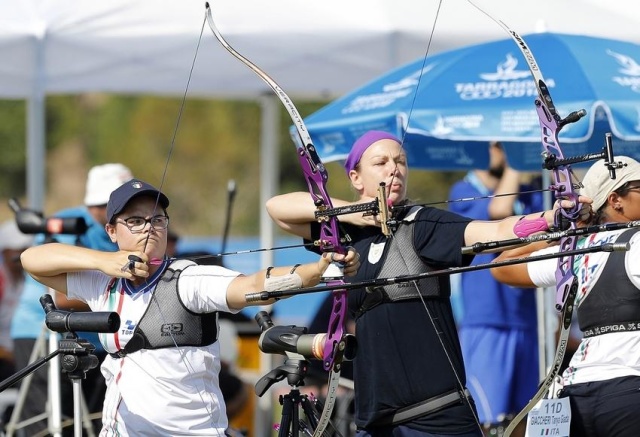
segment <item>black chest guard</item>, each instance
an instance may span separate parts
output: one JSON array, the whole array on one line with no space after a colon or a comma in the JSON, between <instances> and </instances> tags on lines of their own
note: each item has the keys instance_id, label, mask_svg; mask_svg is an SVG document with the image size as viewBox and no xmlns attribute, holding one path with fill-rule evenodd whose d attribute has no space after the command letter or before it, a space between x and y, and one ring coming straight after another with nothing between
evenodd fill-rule
<instances>
[{"instance_id":1,"label":"black chest guard","mask_svg":"<svg viewBox=\"0 0 640 437\"><path fill-rule=\"evenodd\" d=\"M175 260L166 270L158 282L146 310L135 329L132 337L121 351L113 355L122 357L129 353L135 352L142 349L157 349L184 346L206 346L212 344L217 340L218 328L218 313L195 313L186 308L179 296L178 279L183 269L196 264L188 260Z\"/></svg>"},{"instance_id":2,"label":"black chest guard","mask_svg":"<svg viewBox=\"0 0 640 437\"><path fill-rule=\"evenodd\" d=\"M636 322L640 321L640 291L631 281L626 273L625 264L626 252L615 251L610 253L602 272L596 283L592 288L586 298L579 304L578 317L580 329L585 332L585 337L616 331L636 330L640 328ZM625 243L630 241L638 229L630 229L620 234L615 243Z\"/></svg>"},{"instance_id":3,"label":"black chest guard","mask_svg":"<svg viewBox=\"0 0 640 437\"><path fill-rule=\"evenodd\" d=\"M382 267L375 279L426 273L435 270L423 262L413 245L413 224L420 207L416 207L406 217L391 238L387 240L382 259ZM358 317L368 310L384 302L393 302L419 298L418 290L423 297L441 297L442 289L438 277L417 280L375 287L367 288L368 295L356 315Z\"/></svg>"}]
</instances>

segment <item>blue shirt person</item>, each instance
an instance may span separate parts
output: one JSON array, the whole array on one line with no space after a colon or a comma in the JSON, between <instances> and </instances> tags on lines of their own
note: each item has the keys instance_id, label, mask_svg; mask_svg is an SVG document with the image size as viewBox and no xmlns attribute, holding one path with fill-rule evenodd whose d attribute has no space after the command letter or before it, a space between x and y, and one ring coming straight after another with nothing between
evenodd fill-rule
<instances>
[{"instance_id":1,"label":"blue shirt person","mask_svg":"<svg viewBox=\"0 0 640 437\"><path fill-rule=\"evenodd\" d=\"M462 299L462 315L458 323L461 345L466 368L468 387L476 401L480 422L489 428L502 426L527 403L536 390L539 381L538 360L536 303L534 290L515 288L496 282L488 269L461 274L460 290ZM521 193L534 189L529 185L520 184L521 175L508 166L504 152L499 142L489 145L490 167L486 170L475 170L468 173L464 179L454 184L450 192L449 200L517 192L522 192L517 196L503 196L463 202L450 202L450 210L461 215L479 220L495 220L514 215L525 215L542 209L542 193ZM472 265L488 263L495 259L496 254L478 254Z\"/></svg>"}]
</instances>

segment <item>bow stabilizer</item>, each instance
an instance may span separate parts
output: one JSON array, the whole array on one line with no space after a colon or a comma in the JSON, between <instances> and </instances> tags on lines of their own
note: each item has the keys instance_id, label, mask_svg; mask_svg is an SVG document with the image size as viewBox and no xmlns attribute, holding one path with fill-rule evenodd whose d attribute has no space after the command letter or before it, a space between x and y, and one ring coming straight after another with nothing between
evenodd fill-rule
<instances>
[{"instance_id":1,"label":"bow stabilizer","mask_svg":"<svg viewBox=\"0 0 640 437\"><path fill-rule=\"evenodd\" d=\"M558 258L565 255L561 253L550 253L537 256L517 258L495 262L458 267L453 267L421 273L379 278L357 282L353 282L340 285L342 289L349 290L365 288L372 289L389 285L416 281L431 278L494 268ZM246 294L245 298L247 302L252 303L313 293L335 290L338 286L326 285L288 290L264 291ZM570 255L583 255L588 253L622 251L627 251L631 246L627 243L607 243L578 249L569 252ZM638 220L636 227L640 225ZM624 226L627 228L632 226Z\"/></svg>"}]
</instances>

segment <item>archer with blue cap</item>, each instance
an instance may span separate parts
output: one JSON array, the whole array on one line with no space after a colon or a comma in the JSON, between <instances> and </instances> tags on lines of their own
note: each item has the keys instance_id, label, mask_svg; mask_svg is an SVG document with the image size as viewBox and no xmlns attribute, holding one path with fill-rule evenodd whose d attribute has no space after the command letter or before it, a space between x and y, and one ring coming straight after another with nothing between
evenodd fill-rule
<instances>
[{"instance_id":1,"label":"archer with blue cap","mask_svg":"<svg viewBox=\"0 0 640 437\"><path fill-rule=\"evenodd\" d=\"M93 166L89 169L86 179L83 204L59 210L53 214L54 221L69 220L84 226L74 226L74 234L61 233L62 229L55 231L47 229L48 234L39 234L35 236L34 244L41 244L55 238L57 242L105 251L117 251L117 245L112 242L105 231L107 205L111 192L133 177L132 171L123 163L106 163ZM39 337L43 336L43 313L39 298L50 290L28 276L11 321L11 336L13 340L16 368L23 368L32 362L31 356ZM47 430L47 388L49 384L48 372L43 368L32 375L21 414L20 420L37 417L43 418L31 423L23 428L25 435L35 435ZM89 413L94 414L102 411L105 386L103 377L99 369L95 368L86 373L82 386ZM72 416L74 409L72 394L73 389L67 376L63 374L60 379L61 387L61 411L63 415ZM55 298L57 307L65 310L88 311L88 306L76 300L68 300L58 293ZM98 334L91 332L77 332L78 335L96 346L95 354L101 361L106 355L99 343Z\"/></svg>"},{"instance_id":2,"label":"archer with blue cap","mask_svg":"<svg viewBox=\"0 0 640 437\"><path fill-rule=\"evenodd\" d=\"M170 259L165 256L169 223L169 197L145 181L134 179L123 184L111 193L107 206L107 235L120 248L116 253L54 243L30 248L21 257L24 268L34 279L73 298L86 302L93 311L118 312L122 324L117 331L99 334L101 344L109 354L102 365L107 387L102 416L102 435L134 436L141 435L161 435L224 436L228 423L218 376L221 366L218 336L218 312L237 312L248 305L245 295L259 291L284 290L317 285L333 257L344 264L345 275L353 275L359 266L358 255L352 249L343 255L328 253L319 258L318 262L286 267L273 267L247 276L220 266L196 264L190 260Z\"/></svg>"}]
</instances>

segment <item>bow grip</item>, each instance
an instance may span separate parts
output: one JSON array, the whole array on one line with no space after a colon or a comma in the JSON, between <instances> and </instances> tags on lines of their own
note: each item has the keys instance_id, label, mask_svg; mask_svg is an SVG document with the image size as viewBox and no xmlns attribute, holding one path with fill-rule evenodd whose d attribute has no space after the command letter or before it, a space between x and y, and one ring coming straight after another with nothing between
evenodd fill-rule
<instances>
[{"instance_id":1,"label":"bow grip","mask_svg":"<svg viewBox=\"0 0 640 437\"><path fill-rule=\"evenodd\" d=\"M582 204L578 202L578 194L574 193L568 193L558 200L558 202L565 200L569 200L573 202L574 206L570 208L564 208L559 205L559 206L555 213L554 225L557 229L566 230L571 226L571 223L575 223L580 218L580 212L582 208Z\"/></svg>"}]
</instances>

